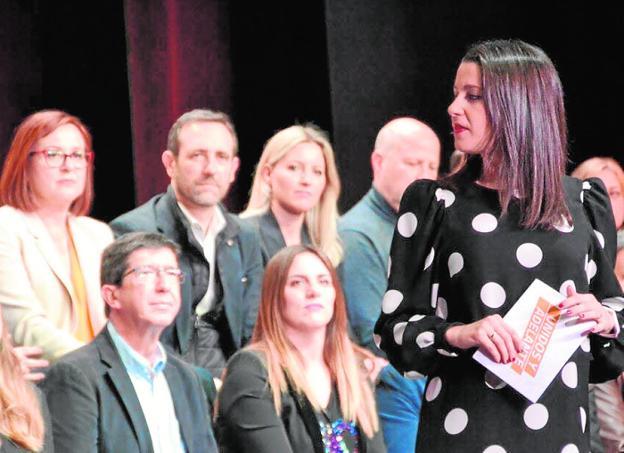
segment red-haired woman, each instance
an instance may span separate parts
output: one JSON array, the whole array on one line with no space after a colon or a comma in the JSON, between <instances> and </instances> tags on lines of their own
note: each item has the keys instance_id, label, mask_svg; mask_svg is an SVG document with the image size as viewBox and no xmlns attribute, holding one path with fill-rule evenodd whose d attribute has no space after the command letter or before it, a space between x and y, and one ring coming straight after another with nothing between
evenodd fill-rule
<instances>
[{"instance_id":1,"label":"red-haired woman","mask_svg":"<svg viewBox=\"0 0 624 453\"><path fill-rule=\"evenodd\" d=\"M2 311L0 308L0 453L14 453L32 451L52 450L51 431L47 431L40 406L40 401L33 386L25 380L22 374L20 365L15 355L2 319ZM49 420L46 416L45 422L49 425ZM45 410L45 416L49 415Z\"/></svg>"},{"instance_id":2,"label":"red-haired woman","mask_svg":"<svg viewBox=\"0 0 624 453\"><path fill-rule=\"evenodd\" d=\"M219 398L217 423L222 451L239 453L308 452L384 452L372 390L362 359L370 355L348 339L345 303L335 272L328 258L316 249L304 246L290 246L277 253L269 262L265 271L258 319L251 344L230 359Z\"/></svg>"},{"instance_id":3,"label":"red-haired woman","mask_svg":"<svg viewBox=\"0 0 624 453\"><path fill-rule=\"evenodd\" d=\"M0 177L0 291L0 303L3 307L4 317L16 345L37 346L42 349L44 358L53 360L91 340L105 322L104 305L99 292L99 263L102 250L114 237L106 224L84 216L89 212L93 196L93 158L90 133L79 119L61 111L49 110L35 113L26 118L17 128Z\"/></svg>"},{"instance_id":4,"label":"red-haired woman","mask_svg":"<svg viewBox=\"0 0 624 453\"><path fill-rule=\"evenodd\" d=\"M454 85L454 99L448 108L456 148L469 156L463 168L441 182L424 181L412 183L403 196L391 253L392 262L389 288L382 302L382 313L375 329L391 363L402 372L428 375L417 444L432 451L469 451L489 453L528 451L572 453L589 450L587 398L588 380L613 379L624 366L624 297L612 269L617 239L607 191L598 179L582 181L564 176L567 153L567 131L562 87L555 67L543 50L518 40L496 40L472 45L458 67ZM565 316L592 322L591 330L537 402L533 404L472 359L475 348L484 349L494 362L510 364L522 350L520 333L502 318L535 279L539 279L566 296L560 307Z\"/></svg>"}]
</instances>

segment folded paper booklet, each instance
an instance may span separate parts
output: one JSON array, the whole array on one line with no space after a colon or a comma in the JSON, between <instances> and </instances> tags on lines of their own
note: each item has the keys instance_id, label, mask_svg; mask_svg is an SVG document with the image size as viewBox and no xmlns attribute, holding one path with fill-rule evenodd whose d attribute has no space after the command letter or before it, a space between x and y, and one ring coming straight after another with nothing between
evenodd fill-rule
<instances>
[{"instance_id":1,"label":"folded paper booklet","mask_svg":"<svg viewBox=\"0 0 624 453\"><path fill-rule=\"evenodd\" d=\"M505 364L493 362L481 348L474 353L473 358L532 402L536 402L561 370L571 356L586 338L583 334L592 328L595 322L591 321L580 322L578 317L571 317L561 312L556 306L566 298L560 293L536 278L504 317L505 322L514 329L522 339L523 350L513 363Z\"/></svg>"}]
</instances>

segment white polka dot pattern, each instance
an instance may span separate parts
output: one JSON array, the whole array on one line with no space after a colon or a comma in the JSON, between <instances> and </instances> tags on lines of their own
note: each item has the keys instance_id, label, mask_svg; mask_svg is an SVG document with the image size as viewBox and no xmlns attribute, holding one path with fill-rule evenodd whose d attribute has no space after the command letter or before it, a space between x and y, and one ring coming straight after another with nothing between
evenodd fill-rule
<instances>
[{"instance_id":1,"label":"white polka dot pattern","mask_svg":"<svg viewBox=\"0 0 624 453\"><path fill-rule=\"evenodd\" d=\"M579 408L580 417L581 429L584 434L586 427L586 423L587 417L585 409L582 406L580 407Z\"/></svg>"},{"instance_id":2,"label":"white polka dot pattern","mask_svg":"<svg viewBox=\"0 0 624 453\"><path fill-rule=\"evenodd\" d=\"M373 340L375 345L379 348L380 348L381 340L381 336L377 334L373 334Z\"/></svg>"},{"instance_id":3,"label":"white polka dot pattern","mask_svg":"<svg viewBox=\"0 0 624 453\"><path fill-rule=\"evenodd\" d=\"M388 265L387 278L389 278L391 273L392 263L392 259L390 255L388 258Z\"/></svg>"},{"instance_id":4,"label":"white polka dot pattern","mask_svg":"<svg viewBox=\"0 0 624 453\"><path fill-rule=\"evenodd\" d=\"M464 265L464 260L462 255L457 252L453 252L449 257L448 262L449 274L451 278L458 273L463 269Z\"/></svg>"},{"instance_id":5,"label":"white polka dot pattern","mask_svg":"<svg viewBox=\"0 0 624 453\"><path fill-rule=\"evenodd\" d=\"M480 295L481 300L483 304L491 308L495 309L501 307L504 303L506 299L506 294L504 288L499 284L495 282L488 282L481 288Z\"/></svg>"},{"instance_id":6,"label":"white polka dot pattern","mask_svg":"<svg viewBox=\"0 0 624 453\"><path fill-rule=\"evenodd\" d=\"M541 248L537 245L532 243L524 243L517 248L516 253L516 257L520 264L526 268L533 268L537 266L542 261L543 255Z\"/></svg>"},{"instance_id":7,"label":"white polka dot pattern","mask_svg":"<svg viewBox=\"0 0 624 453\"><path fill-rule=\"evenodd\" d=\"M591 282L592 278L596 275L597 271L597 267L595 262L591 259L587 264L586 268L586 272L589 284Z\"/></svg>"},{"instance_id":8,"label":"white polka dot pattern","mask_svg":"<svg viewBox=\"0 0 624 453\"><path fill-rule=\"evenodd\" d=\"M436 315L440 317L440 318L447 319L448 315L448 309L446 300L443 298L439 297L437 302Z\"/></svg>"},{"instance_id":9,"label":"white polka dot pattern","mask_svg":"<svg viewBox=\"0 0 624 453\"><path fill-rule=\"evenodd\" d=\"M442 387L442 381L439 377L435 377L430 380L425 393L425 397L428 402L430 402L436 399L440 392Z\"/></svg>"},{"instance_id":10,"label":"white polka dot pattern","mask_svg":"<svg viewBox=\"0 0 624 453\"><path fill-rule=\"evenodd\" d=\"M468 416L465 410L458 408L454 408L449 412L445 418L444 424L444 428L448 434L455 435L460 433L466 428L468 421Z\"/></svg>"},{"instance_id":11,"label":"white polka dot pattern","mask_svg":"<svg viewBox=\"0 0 624 453\"><path fill-rule=\"evenodd\" d=\"M431 346L434 342L434 333L430 331L426 331L421 333L417 336L416 341L417 345L421 348L425 348Z\"/></svg>"},{"instance_id":12,"label":"white polka dot pattern","mask_svg":"<svg viewBox=\"0 0 624 453\"><path fill-rule=\"evenodd\" d=\"M523 417L526 426L533 430L537 430L542 429L546 425L548 421L549 415L547 408L543 405L539 403L536 403L529 406L525 411Z\"/></svg>"},{"instance_id":13,"label":"white polka dot pattern","mask_svg":"<svg viewBox=\"0 0 624 453\"><path fill-rule=\"evenodd\" d=\"M487 213L481 213L474 217L472 221L472 227L475 231L483 233L488 233L494 231L498 225L498 221L494 215Z\"/></svg>"},{"instance_id":14,"label":"white polka dot pattern","mask_svg":"<svg viewBox=\"0 0 624 453\"><path fill-rule=\"evenodd\" d=\"M485 374L484 381L485 379L485 384L491 389L495 390L499 390L503 388L508 384L493 373L489 371L486 371Z\"/></svg>"},{"instance_id":15,"label":"white polka dot pattern","mask_svg":"<svg viewBox=\"0 0 624 453\"><path fill-rule=\"evenodd\" d=\"M437 352L441 355L448 357L458 357L458 354L456 353L450 352L444 349L436 349Z\"/></svg>"},{"instance_id":16,"label":"white polka dot pattern","mask_svg":"<svg viewBox=\"0 0 624 453\"><path fill-rule=\"evenodd\" d=\"M443 200L445 208L447 208L451 206L455 201L455 197L454 193L449 190L439 188L435 190L435 194L437 201L439 201Z\"/></svg>"},{"instance_id":17,"label":"white polka dot pattern","mask_svg":"<svg viewBox=\"0 0 624 453\"><path fill-rule=\"evenodd\" d=\"M579 453L579 450L577 446L571 443L566 445L562 448L561 453Z\"/></svg>"},{"instance_id":18,"label":"white polka dot pattern","mask_svg":"<svg viewBox=\"0 0 624 453\"><path fill-rule=\"evenodd\" d=\"M403 295L398 290L391 289L386 292L383 299L382 304L382 310L385 314L389 314L394 312L403 300Z\"/></svg>"},{"instance_id":19,"label":"white polka dot pattern","mask_svg":"<svg viewBox=\"0 0 624 453\"><path fill-rule=\"evenodd\" d=\"M505 449L499 445L492 445L483 450L483 453L507 453Z\"/></svg>"},{"instance_id":20,"label":"white polka dot pattern","mask_svg":"<svg viewBox=\"0 0 624 453\"><path fill-rule=\"evenodd\" d=\"M563 233L569 233L573 231L574 227L563 215L560 221L560 222L554 225L555 229Z\"/></svg>"},{"instance_id":21,"label":"white polka dot pattern","mask_svg":"<svg viewBox=\"0 0 624 453\"><path fill-rule=\"evenodd\" d=\"M431 250L425 260L424 269L425 270L430 267L433 262L435 256L435 252L434 248L431 248Z\"/></svg>"},{"instance_id":22,"label":"white polka dot pattern","mask_svg":"<svg viewBox=\"0 0 624 453\"><path fill-rule=\"evenodd\" d=\"M594 230L594 234L595 234L601 246L601 248L604 248L605 246L605 242L604 235L600 232L596 230Z\"/></svg>"},{"instance_id":23,"label":"white polka dot pattern","mask_svg":"<svg viewBox=\"0 0 624 453\"><path fill-rule=\"evenodd\" d=\"M565 385L570 388L576 388L578 383L578 376L577 365L573 362L569 362L562 368L561 375L562 380Z\"/></svg>"},{"instance_id":24,"label":"white polka dot pattern","mask_svg":"<svg viewBox=\"0 0 624 453\"><path fill-rule=\"evenodd\" d=\"M407 320L411 322L416 322L424 318L425 316L426 315L418 314L416 315L414 315Z\"/></svg>"},{"instance_id":25,"label":"white polka dot pattern","mask_svg":"<svg viewBox=\"0 0 624 453\"><path fill-rule=\"evenodd\" d=\"M575 292L576 290L576 286L573 280L565 280L561 285L559 291L563 296L567 297L567 289L570 285Z\"/></svg>"},{"instance_id":26,"label":"white polka dot pattern","mask_svg":"<svg viewBox=\"0 0 624 453\"><path fill-rule=\"evenodd\" d=\"M591 190L592 187L590 182L588 181L583 181L582 188L584 190Z\"/></svg>"},{"instance_id":27,"label":"white polka dot pattern","mask_svg":"<svg viewBox=\"0 0 624 453\"><path fill-rule=\"evenodd\" d=\"M402 214L397 223L397 229L400 235L405 238L409 238L415 233L418 223L416 215L410 212Z\"/></svg>"},{"instance_id":28,"label":"white polka dot pattern","mask_svg":"<svg viewBox=\"0 0 624 453\"><path fill-rule=\"evenodd\" d=\"M431 305L434 309L436 307L437 301L437 296L439 288L439 284L438 283L434 283L432 286L431 295Z\"/></svg>"},{"instance_id":29,"label":"white polka dot pattern","mask_svg":"<svg viewBox=\"0 0 624 453\"><path fill-rule=\"evenodd\" d=\"M393 334L395 342L398 345L402 345L403 341L404 332L407 326L407 322L398 322L400 323L395 324L393 328Z\"/></svg>"},{"instance_id":30,"label":"white polka dot pattern","mask_svg":"<svg viewBox=\"0 0 624 453\"><path fill-rule=\"evenodd\" d=\"M411 380L416 380L420 379L424 377L425 376L417 371L408 371L404 373L404 377Z\"/></svg>"}]
</instances>

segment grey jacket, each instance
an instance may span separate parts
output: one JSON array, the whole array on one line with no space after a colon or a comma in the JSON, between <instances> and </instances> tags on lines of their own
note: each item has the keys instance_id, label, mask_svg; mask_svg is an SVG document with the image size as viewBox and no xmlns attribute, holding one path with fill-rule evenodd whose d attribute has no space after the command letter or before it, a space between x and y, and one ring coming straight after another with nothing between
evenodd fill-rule
<instances>
[{"instance_id":1,"label":"grey jacket","mask_svg":"<svg viewBox=\"0 0 624 453\"><path fill-rule=\"evenodd\" d=\"M92 342L66 355L51 367L43 384L52 419L55 450L59 452L128 452L149 453L153 452L150 432L136 393L129 376L106 328ZM189 453L217 452L217 447L212 431L207 405L199 379L190 366L168 353L164 374L171 392L182 438Z\"/></svg>"},{"instance_id":2,"label":"grey jacket","mask_svg":"<svg viewBox=\"0 0 624 453\"><path fill-rule=\"evenodd\" d=\"M205 258L201 245L196 241L188 221L178 206L173 189L170 185L167 192L156 196L137 208L114 219L110 224L116 236L133 231L159 232L178 243L182 250L180 266L186 277L182 286L182 305L175 322L163 334L161 340L182 355L187 352L192 334L195 308L207 291L209 279L209 264ZM254 228L243 223L235 216L220 207L226 220L226 227L219 234L216 241L216 279L220 287L216 294L220 294L232 340L236 349L240 348L251 336L256 321L263 270L260 240Z\"/></svg>"}]
</instances>

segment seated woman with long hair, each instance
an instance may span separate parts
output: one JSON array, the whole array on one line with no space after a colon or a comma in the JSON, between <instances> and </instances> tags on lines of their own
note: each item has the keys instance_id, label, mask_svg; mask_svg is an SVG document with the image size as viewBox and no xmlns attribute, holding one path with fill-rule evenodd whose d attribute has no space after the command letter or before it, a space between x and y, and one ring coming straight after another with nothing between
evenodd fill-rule
<instances>
[{"instance_id":1,"label":"seated woman with long hair","mask_svg":"<svg viewBox=\"0 0 624 453\"><path fill-rule=\"evenodd\" d=\"M48 434L44 426L44 419L34 387L23 377L19 361L14 353L7 331L2 320L2 311L0 308L0 453L7 453L33 451L43 451L44 445L51 448L52 443L49 437L44 440L44 434Z\"/></svg>"},{"instance_id":2,"label":"seated woman with long hair","mask_svg":"<svg viewBox=\"0 0 624 453\"><path fill-rule=\"evenodd\" d=\"M35 113L26 118L17 128L5 161L0 180L0 303L3 307L5 320L16 345L41 347L44 358L53 360L91 340L105 323L104 306L99 289L99 267L101 252L113 239L112 232L106 224L84 216L89 212L93 196L93 158L90 133L78 118L57 110L49 110Z\"/></svg>"},{"instance_id":3,"label":"seated woman with long hair","mask_svg":"<svg viewBox=\"0 0 624 453\"><path fill-rule=\"evenodd\" d=\"M273 255L286 246L301 244L316 246L328 256L335 267L341 262L343 252L337 231L338 214L337 203L340 192L340 183L332 147L324 131L312 124L294 125L279 131L268 140L256 168L249 202L241 217L246 218L257 225L262 242L262 251L265 264Z\"/></svg>"},{"instance_id":4,"label":"seated woman with long hair","mask_svg":"<svg viewBox=\"0 0 624 453\"><path fill-rule=\"evenodd\" d=\"M336 452L385 452L379 426L372 389L364 363L372 355L351 342L347 333L347 319L344 298L334 270L328 258L317 249L299 245L282 249L268 264L265 273L258 319L251 344L230 358L218 402L217 430L222 451L239 453Z\"/></svg>"}]
</instances>

